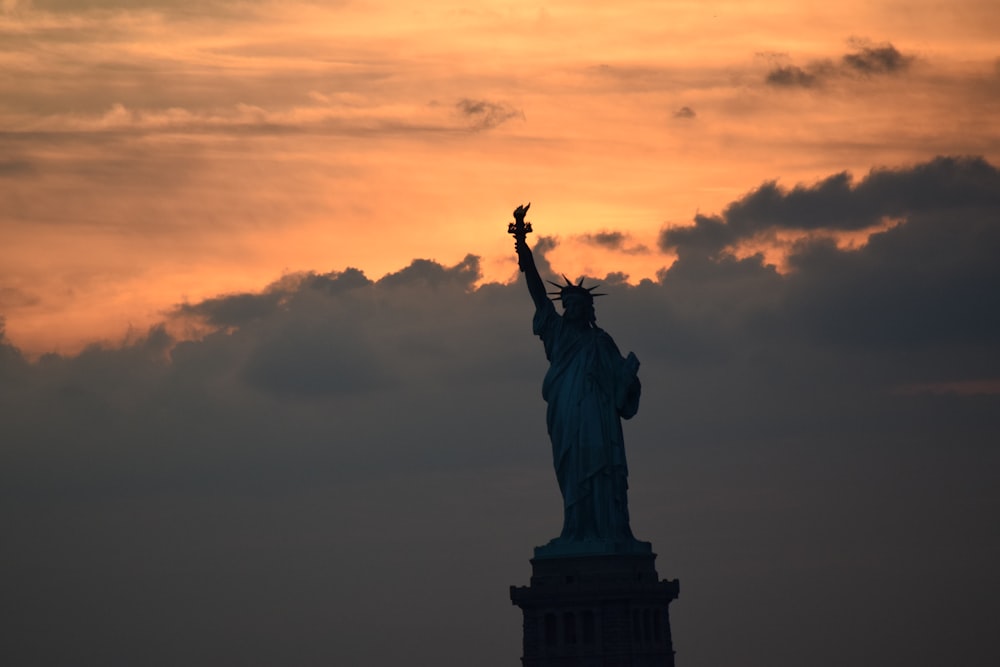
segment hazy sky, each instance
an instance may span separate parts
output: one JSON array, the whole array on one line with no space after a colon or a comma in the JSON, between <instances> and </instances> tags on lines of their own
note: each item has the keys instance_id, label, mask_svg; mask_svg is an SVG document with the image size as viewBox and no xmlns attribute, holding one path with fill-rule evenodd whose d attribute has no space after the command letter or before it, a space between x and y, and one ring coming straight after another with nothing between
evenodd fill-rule
<instances>
[{"instance_id":1,"label":"hazy sky","mask_svg":"<svg viewBox=\"0 0 1000 667\"><path fill-rule=\"evenodd\" d=\"M481 257L485 279L511 279L510 241L502 230L514 205L531 200L539 228L563 241L553 259L567 273L623 271L638 281L673 261L655 245L663 226L689 225L696 212L711 214L762 182L807 183L846 170L859 177L875 166L905 166L940 154L1000 157L1000 74L996 42L1000 21L994 2L547 2L326 2L4 1L0 24L0 304L11 340L31 353L78 350L86 339L120 340L130 325L143 331L175 303L259 287L285 272L359 267L376 278L420 257L452 264L471 252ZM622 234L617 247L586 242L601 231Z\"/></svg>"},{"instance_id":2,"label":"hazy sky","mask_svg":"<svg viewBox=\"0 0 1000 667\"><path fill-rule=\"evenodd\" d=\"M520 611L509 603L507 586L527 584L531 549L559 531L560 500L551 466L540 387L546 364L505 227L515 206L529 201L543 276L587 275L603 283L598 322L640 359L644 393L638 416L626 425L634 533L653 543L661 576L682 580L672 619L679 664L686 666L998 665L1000 528L1000 14L994 2L628 2L326 3L4 0L0 5L0 545L0 614L8 663L20 665L469 665L514 665L520 655Z\"/></svg>"}]
</instances>

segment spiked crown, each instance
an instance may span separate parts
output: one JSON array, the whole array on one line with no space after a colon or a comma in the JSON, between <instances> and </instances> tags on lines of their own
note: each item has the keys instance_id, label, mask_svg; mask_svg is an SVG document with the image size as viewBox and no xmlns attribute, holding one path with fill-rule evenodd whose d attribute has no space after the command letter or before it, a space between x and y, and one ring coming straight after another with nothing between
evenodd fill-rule
<instances>
[{"instance_id":1,"label":"spiked crown","mask_svg":"<svg viewBox=\"0 0 1000 667\"><path fill-rule=\"evenodd\" d=\"M559 290L547 293L555 300L565 301L566 297L582 297L592 303L594 297L604 296L604 293L596 293L592 290L598 289L599 285L595 285L590 287L584 287L582 278L575 284L564 275L565 285L562 285L551 281L547 281Z\"/></svg>"}]
</instances>

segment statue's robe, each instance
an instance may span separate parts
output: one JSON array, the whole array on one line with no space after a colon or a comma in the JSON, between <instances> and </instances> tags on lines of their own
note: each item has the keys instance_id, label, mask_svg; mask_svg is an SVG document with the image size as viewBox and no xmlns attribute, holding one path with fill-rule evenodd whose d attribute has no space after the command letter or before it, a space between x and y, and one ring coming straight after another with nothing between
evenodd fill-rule
<instances>
[{"instance_id":1,"label":"statue's robe","mask_svg":"<svg viewBox=\"0 0 1000 667\"><path fill-rule=\"evenodd\" d=\"M556 312L552 302L548 301L536 311L533 324L534 333L542 339L550 367L543 382L543 396L547 403L547 424L552 446L554 466L564 501L564 523L560 542L584 542L599 541L620 543L634 541L629 525L627 502L627 470L621 420L630 418L637 412L641 385L635 372L639 363L627 363L608 334L598 327L582 328L569 324Z\"/></svg>"}]
</instances>

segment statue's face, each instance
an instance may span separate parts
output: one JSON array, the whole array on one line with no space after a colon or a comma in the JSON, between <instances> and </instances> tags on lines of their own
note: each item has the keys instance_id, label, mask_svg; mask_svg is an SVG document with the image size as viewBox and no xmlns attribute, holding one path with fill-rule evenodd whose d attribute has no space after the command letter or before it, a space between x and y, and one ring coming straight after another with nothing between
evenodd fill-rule
<instances>
[{"instance_id":1,"label":"statue's face","mask_svg":"<svg viewBox=\"0 0 1000 667\"><path fill-rule=\"evenodd\" d=\"M566 295L562 300L564 311L564 316L567 320L587 322L596 322L596 315L592 299L581 296L571 295Z\"/></svg>"}]
</instances>

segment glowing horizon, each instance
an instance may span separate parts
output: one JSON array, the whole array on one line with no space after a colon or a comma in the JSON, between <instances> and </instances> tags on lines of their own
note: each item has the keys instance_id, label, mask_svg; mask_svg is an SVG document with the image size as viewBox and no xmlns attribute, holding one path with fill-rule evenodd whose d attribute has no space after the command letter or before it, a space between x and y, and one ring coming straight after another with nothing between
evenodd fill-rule
<instances>
[{"instance_id":1,"label":"glowing horizon","mask_svg":"<svg viewBox=\"0 0 1000 667\"><path fill-rule=\"evenodd\" d=\"M374 280L424 257L451 266L470 253L481 257L484 281L507 281L516 271L505 224L514 206L530 200L537 233L561 239L551 257L556 270L573 275L627 274L633 282L654 276L673 259L656 247L661 229L691 224L696 214L712 215L764 183L809 184L847 170L859 181L871 168L911 166L939 155L977 155L1000 161L1000 74L996 62L996 13L988 2L967 1L944 9L932 3L846 3L617 3L612 7L581 2L479 3L473 10L446 2L424 3L419 10L379 3L208 3L195 12L169 0L152 0L139 9L110 0L89 11L60 0L6 1L0 14L3 131L0 308L8 338L27 353L72 352L95 340L114 341L156 322L174 305L226 293L259 290L286 273L359 268ZM602 232L622 234L619 247L586 242Z\"/></svg>"}]
</instances>

